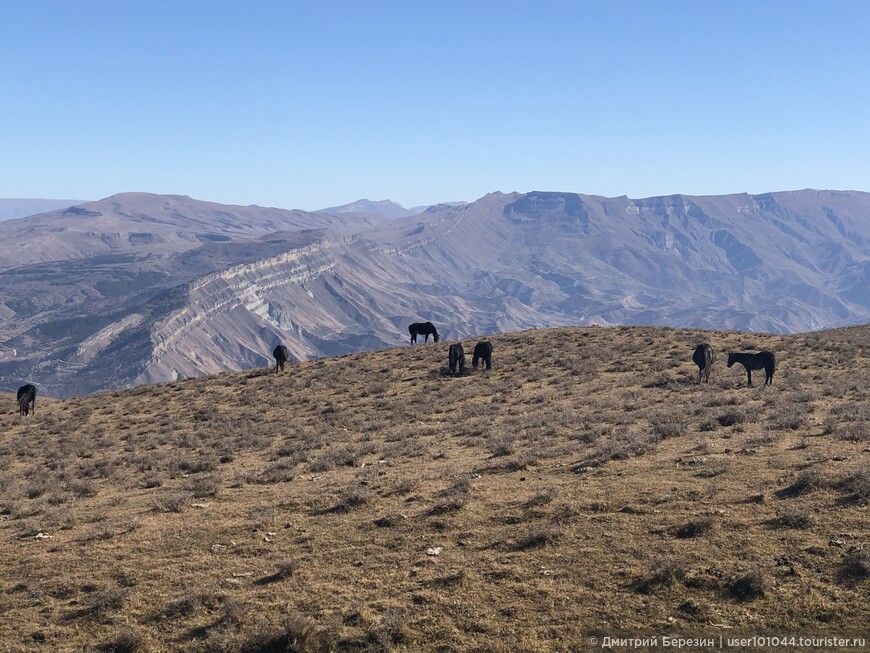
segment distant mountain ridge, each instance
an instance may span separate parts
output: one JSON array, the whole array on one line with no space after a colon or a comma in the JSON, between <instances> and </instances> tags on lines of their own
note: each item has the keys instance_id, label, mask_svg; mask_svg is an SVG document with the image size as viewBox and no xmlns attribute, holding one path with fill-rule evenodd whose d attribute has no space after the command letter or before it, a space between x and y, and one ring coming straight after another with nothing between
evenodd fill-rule
<instances>
[{"instance_id":1,"label":"distant mountain ridge","mask_svg":"<svg viewBox=\"0 0 870 653\"><path fill-rule=\"evenodd\" d=\"M12 390L23 380L34 381L49 394L60 396L271 364L270 351L280 340L299 359L407 344L410 321L433 320L445 341L534 327L592 324L640 324L783 332L795 332L870 321L870 193L807 190L781 193L700 197L678 195L635 200L556 192L493 193L468 204L431 206L419 214L393 219L332 211L310 212L218 205L183 197L127 194L0 226L0 388Z\"/></svg>"},{"instance_id":2,"label":"distant mountain ridge","mask_svg":"<svg viewBox=\"0 0 870 653\"><path fill-rule=\"evenodd\" d=\"M207 243L257 238L272 232L327 227L341 233L363 230L381 222L379 217L319 213L252 206L225 205L197 200L184 196L143 193L122 193L110 197L25 219L0 223L0 269L37 262L56 261L108 254L165 255L195 249Z\"/></svg>"},{"instance_id":3,"label":"distant mountain ridge","mask_svg":"<svg viewBox=\"0 0 870 653\"><path fill-rule=\"evenodd\" d=\"M25 217L65 208L79 204L84 200L44 199L22 198L9 198L7 199L0 199L0 221Z\"/></svg>"},{"instance_id":4,"label":"distant mountain ridge","mask_svg":"<svg viewBox=\"0 0 870 653\"><path fill-rule=\"evenodd\" d=\"M319 212L326 213L355 214L371 216L378 216L389 219L410 217L438 207L453 207L465 205L467 202L446 202L433 205L423 205L407 208L398 203L388 200L371 201L365 198L352 203L320 210Z\"/></svg>"},{"instance_id":5,"label":"distant mountain ridge","mask_svg":"<svg viewBox=\"0 0 870 653\"><path fill-rule=\"evenodd\" d=\"M345 214L346 213L376 215L391 219L406 217L421 212L413 209L407 209L400 204L389 200L372 201L367 199L362 199L352 203L320 210L320 212Z\"/></svg>"}]
</instances>

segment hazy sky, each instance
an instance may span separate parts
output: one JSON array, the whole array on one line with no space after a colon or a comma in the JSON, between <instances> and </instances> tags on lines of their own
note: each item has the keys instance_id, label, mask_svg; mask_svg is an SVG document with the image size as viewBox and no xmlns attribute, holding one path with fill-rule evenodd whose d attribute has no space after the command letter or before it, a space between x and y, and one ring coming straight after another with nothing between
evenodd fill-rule
<instances>
[{"instance_id":1,"label":"hazy sky","mask_svg":"<svg viewBox=\"0 0 870 653\"><path fill-rule=\"evenodd\" d=\"M870 1L661 1L387 1L53 0L0 0L0 196L96 199L127 190L182 194L217 202L315 209L363 198L392 199L407 206L477 198L491 191L557 190L606 195L715 194L820 188L870 190Z\"/></svg>"}]
</instances>

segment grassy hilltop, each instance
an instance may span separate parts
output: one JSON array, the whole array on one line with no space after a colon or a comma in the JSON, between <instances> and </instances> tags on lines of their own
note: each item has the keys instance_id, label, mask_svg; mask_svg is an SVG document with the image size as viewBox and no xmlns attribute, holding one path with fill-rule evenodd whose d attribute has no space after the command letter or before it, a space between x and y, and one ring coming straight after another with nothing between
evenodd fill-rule
<instances>
[{"instance_id":1,"label":"grassy hilltop","mask_svg":"<svg viewBox=\"0 0 870 653\"><path fill-rule=\"evenodd\" d=\"M870 624L870 518L870 326L791 336L634 327L546 329L492 336L494 369L457 378L446 377L447 342L296 363L282 375L262 369L58 401L37 400L35 417L22 418L8 395L0 412L0 650L189 651L561 651L588 650L587 637L648 634L865 634ZM743 367L725 368L727 349L776 351L779 366L771 388L760 370L749 389ZM699 386L691 351L704 340L718 351L712 381Z\"/></svg>"}]
</instances>

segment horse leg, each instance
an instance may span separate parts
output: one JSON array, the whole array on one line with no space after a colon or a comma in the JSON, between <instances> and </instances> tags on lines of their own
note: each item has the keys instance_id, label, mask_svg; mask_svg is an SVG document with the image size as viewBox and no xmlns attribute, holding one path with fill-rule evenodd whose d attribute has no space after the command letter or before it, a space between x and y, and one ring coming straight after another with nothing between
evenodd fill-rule
<instances>
[{"instance_id":1,"label":"horse leg","mask_svg":"<svg viewBox=\"0 0 870 653\"><path fill-rule=\"evenodd\" d=\"M747 368L748 382L748 386L750 386L752 385L751 376L751 370L748 366Z\"/></svg>"}]
</instances>

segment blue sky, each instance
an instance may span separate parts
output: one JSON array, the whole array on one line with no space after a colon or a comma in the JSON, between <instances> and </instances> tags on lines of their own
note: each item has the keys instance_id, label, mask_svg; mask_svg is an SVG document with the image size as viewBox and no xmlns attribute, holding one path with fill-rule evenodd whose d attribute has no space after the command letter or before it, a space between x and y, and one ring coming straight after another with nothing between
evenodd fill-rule
<instances>
[{"instance_id":1,"label":"blue sky","mask_svg":"<svg viewBox=\"0 0 870 653\"><path fill-rule=\"evenodd\" d=\"M184 194L204 200L313 210L362 198L395 200L406 206L477 198L491 191L557 190L606 195L716 194L821 188L870 190L870 1L692 1L385 1L51 0L0 0L0 196L98 199L124 190Z\"/></svg>"}]
</instances>

